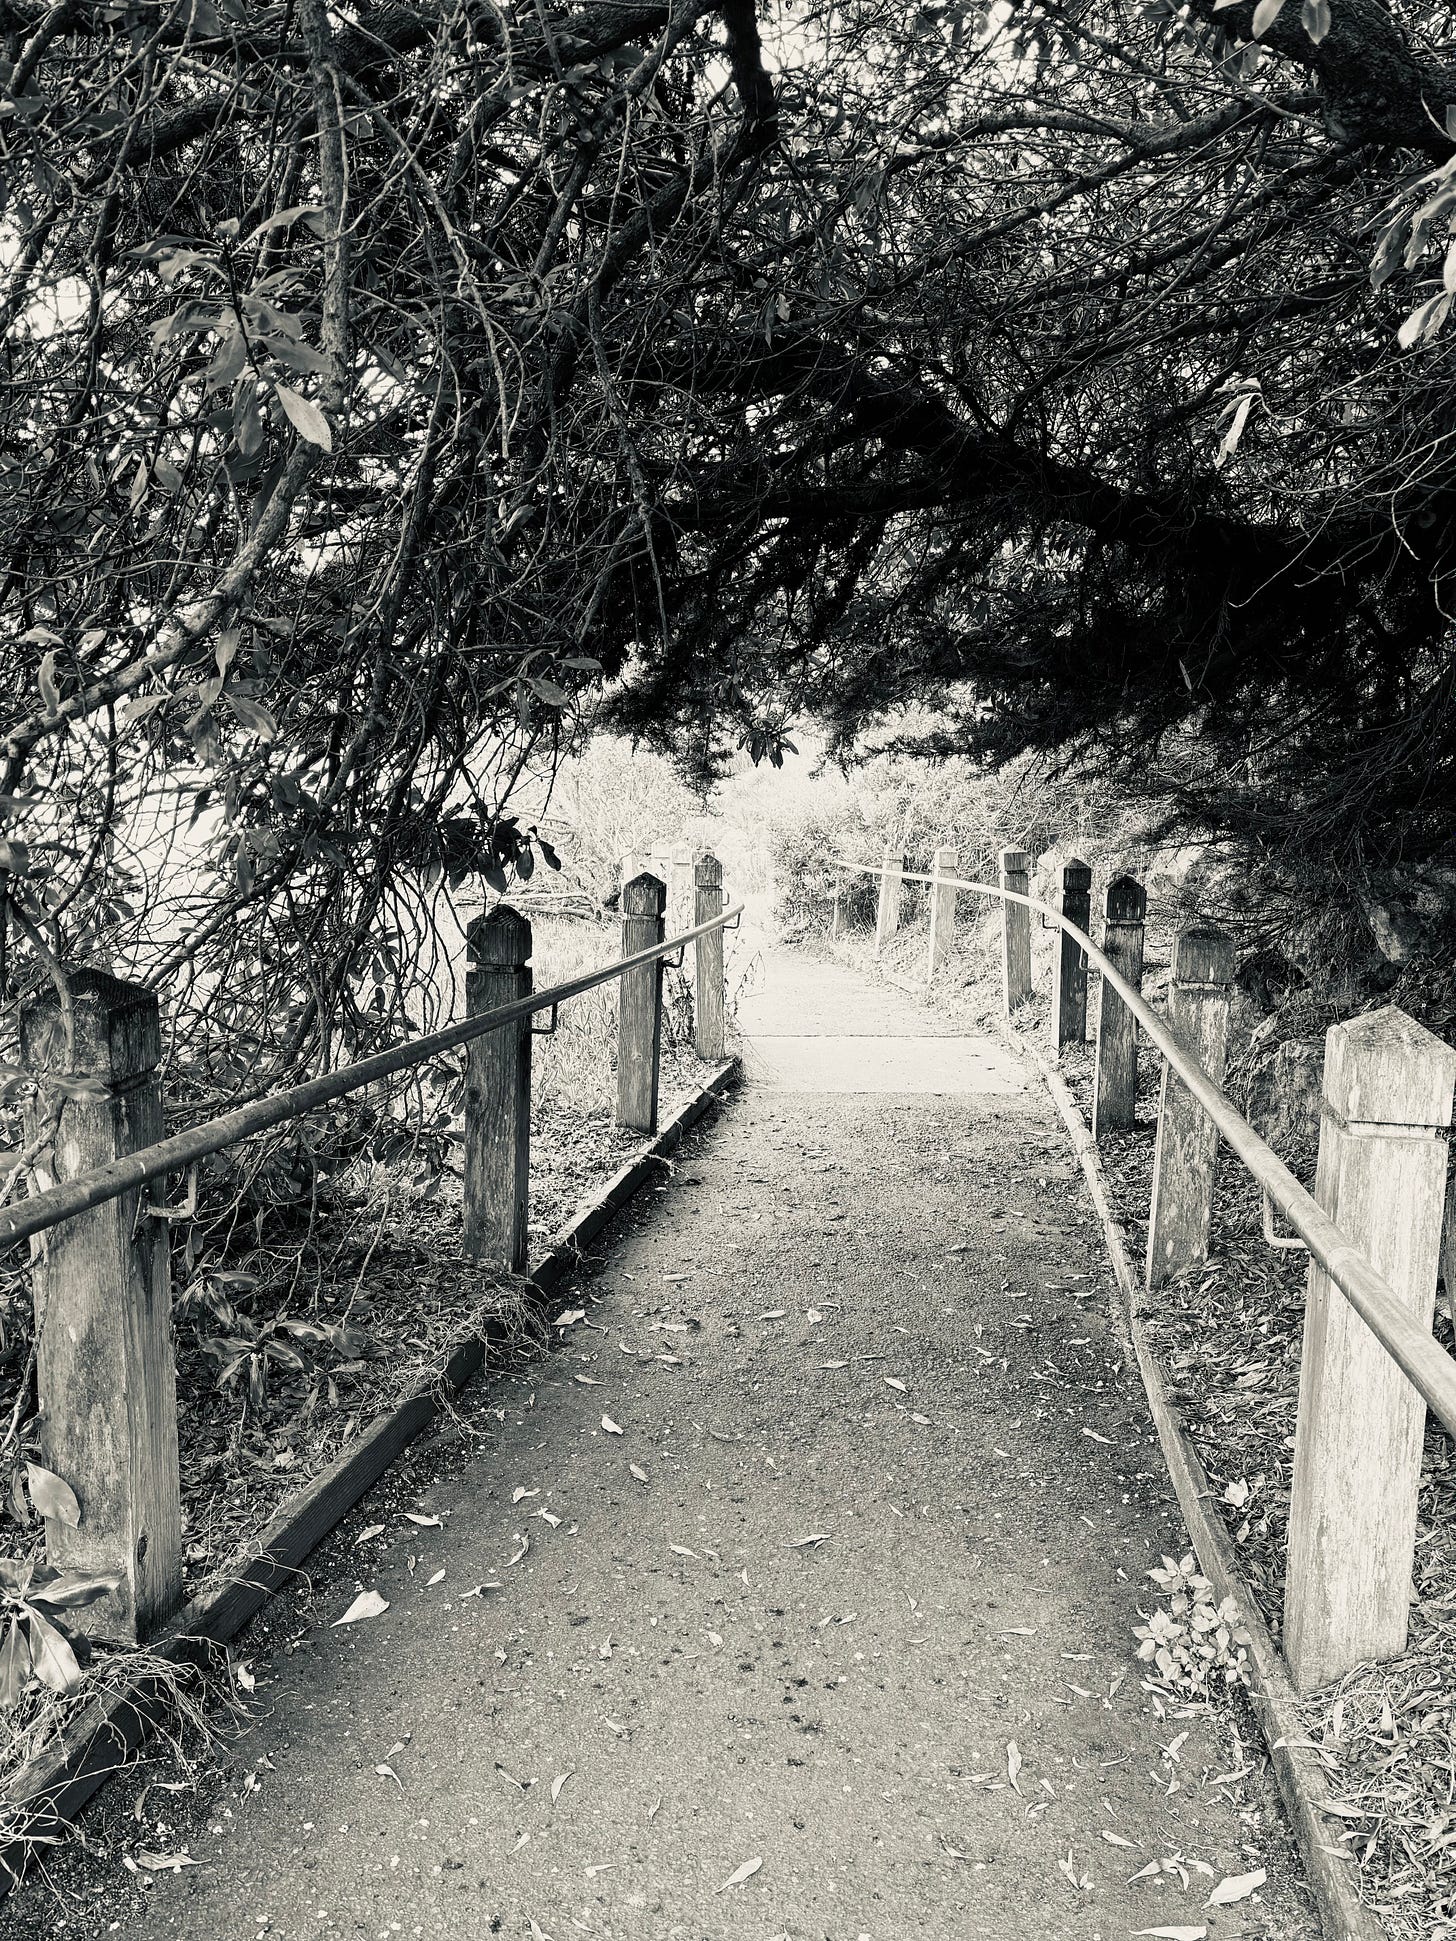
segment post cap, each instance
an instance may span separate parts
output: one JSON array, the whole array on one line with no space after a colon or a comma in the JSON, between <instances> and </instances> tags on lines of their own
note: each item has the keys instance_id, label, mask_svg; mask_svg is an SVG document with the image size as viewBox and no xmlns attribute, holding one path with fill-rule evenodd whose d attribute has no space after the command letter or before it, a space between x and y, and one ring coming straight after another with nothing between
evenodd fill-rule
<instances>
[{"instance_id":1,"label":"post cap","mask_svg":"<svg viewBox=\"0 0 1456 1941\"><path fill-rule=\"evenodd\" d=\"M161 1061L160 1009L157 994L146 986L121 979L100 968L83 967L67 975L74 1017L74 1054L67 1055L59 994L50 986L25 1007L21 1020L22 1061L35 1072L73 1070L115 1083L135 1078L155 1068Z\"/></svg>"},{"instance_id":2,"label":"post cap","mask_svg":"<svg viewBox=\"0 0 1456 1941\"><path fill-rule=\"evenodd\" d=\"M1330 1027L1326 1039L1324 1099L1344 1121L1378 1125L1442 1128L1451 1124L1453 1091L1456 1086L1456 1051L1396 1006L1388 1006Z\"/></svg>"},{"instance_id":3,"label":"post cap","mask_svg":"<svg viewBox=\"0 0 1456 1941\"><path fill-rule=\"evenodd\" d=\"M1090 890L1092 875L1091 865L1076 857L1066 860L1061 871L1062 885L1065 890Z\"/></svg>"},{"instance_id":4,"label":"post cap","mask_svg":"<svg viewBox=\"0 0 1456 1941\"><path fill-rule=\"evenodd\" d=\"M1231 938L1214 925L1197 924L1178 931L1174 937L1171 958L1171 975L1174 982L1189 984L1230 984L1234 974L1234 950Z\"/></svg>"},{"instance_id":5,"label":"post cap","mask_svg":"<svg viewBox=\"0 0 1456 1941\"><path fill-rule=\"evenodd\" d=\"M709 851L705 851L695 866L695 885L700 888L721 887L723 874L721 862Z\"/></svg>"},{"instance_id":6,"label":"post cap","mask_svg":"<svg viewBox=\"0 0 1456 1941\"><path fill-rule=\"evenodd\" d=\"M666 886L663 880L652 873L644 871L631 879L623 888L621 902L622 914L632 916L661 916L666 906Z\"/></svg>"},{"instance_id":7,"label":"post cap","mask_svg":"<svg viewBox=\"0 0 1456 1941\"><path fill-rule=\"evenodd\" d=\"M1023 849L1007 847L1000 851L1000 868L1003 874L1026 874L1029 867L1029 858L1027 852Z\"/></svg>"},{"instance_id":8,"label":"post cap","mask_svg":"<svg viewBox=\"0 0 1456 1941\"><path fill-rule=\"evenodd\" d=\"M1147 900L1146 889L1130 875L1119 875L1108 883L1105 894L1105 914L1108 921L1119 922L1140 922L1145 919Z\"/></svg>"},{"instance_id":9,"label":"post cap","mask_svg":"<svg viewBox=\"0 0 1456 1941\"><path fill-rule=\"evenodd\" d=\"M532 927L529 920L509 905L499 903L492 911L473 918L466 929L467 956L474 965L520 967L529 962L532 954Z\"/></svg>"},{"instance_id":10,"label":"post cap","mask_svg":"<svg viewBox=\"0 0 1456 1941\"><path fill-rule=\"evenodd\" d=\"M955 871L959 865L958 850L952 846L944 846L934 850L933 867L937 870Z\"/></svg>"}]
</instances>

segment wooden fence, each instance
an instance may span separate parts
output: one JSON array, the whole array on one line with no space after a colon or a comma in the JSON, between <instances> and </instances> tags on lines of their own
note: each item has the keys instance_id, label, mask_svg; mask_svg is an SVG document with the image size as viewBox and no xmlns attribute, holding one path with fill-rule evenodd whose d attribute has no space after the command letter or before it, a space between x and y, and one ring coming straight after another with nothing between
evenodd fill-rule
<instances>
[{"instance_id":1,"label":"wooden fence","mask_svg":"<svg viewBox=\"0 0 1456 1941\"><path fill-rule=\"evenodd\" d=\"M0 1212L0 1244L31 1238L42 1462L68 1485L81 1509L78 1523L56 1514L45 1519L46 1561L63 1570L116 1577L116 1590L72 1616L77 1628L110 1638L143 1639L154 1633L182 1602L181 1515L169 1272L169 1225L195 1208L195 1167L210 1154L458 1047L467 1047L462 1248L477 1263L514 1276L526 1267L533 1019L570 999L614 980L619 983L618 1121L638 1131L657 1130L663 969L692 943L696 959L695 1047L704 1059L721 1059L725 1040L724 932L742 911L724 908L721 866L707 855L695 865L695 923L670 941L665 936L666 884L644 872L624 888L621 960L539 992L532 992L530 923L504 904L469 924L466 1016L452 1026L165 1138L160 1011L156 993L98 970L80 970L68 982L71 1048L67 1050L58 992L34 1002L22 1018L22 1057L41 1085L57 1071L94 1080L93 1096L68 1096L50 1150L53 1185ZM186 1171L192 1184L181 1208L160 1204L153 1184Z\"/></svg>"},{"instance_id":2,"label":"wooden fence","mask_svg":"<svg viewBox=\"0 0 1456 1941\"><path fill-rule=\"evenodd\" d=\"M1405 1650L1426 1406L1456 1435L1456 1365L1431 1336L1447 1190L1447 1147L1456 1081L1456 1051L1393 1006L1334 1025L1327 1033L1321 1134L1314 1194L1308 1192L1222 1093L1234 968L1230 938L1209 926L1189 926L1174 937L1166 1018L1152 1011L1141 995L1146 892L1127 875L1105 884L1101 948L1089 937L1092 870L1075 858L1061 867L1056 908L1028 895L1028 858L1005 849L997 885L960 879L947 851L938 851L930 873L910 873L899 856L880 864L834 863L881 879L877 948L895 931L902 880L932 886L928 980L949 951L960 892L1001 902L1004 1007L1007 1016L1033 1000L1031 918L1034 911L1057 928L1046 1028L1053 1053L1086 1040L1088 963L1100 971L1092 1125L1097 1139L1135 1124L1140 1031L1163 1056L1144 1279L1149 1290L1206 1258L1220 1144L1226 1142L1262 1188L1269 1244L1302 1247L1310 1256L1288 1540L1283 1647L1298 1690L1319 1689L1359 1663L1392 1658ZM1275 1235L1276 1211L1293 1226L1293 1238Z\"/></svg>"}]
</instances>

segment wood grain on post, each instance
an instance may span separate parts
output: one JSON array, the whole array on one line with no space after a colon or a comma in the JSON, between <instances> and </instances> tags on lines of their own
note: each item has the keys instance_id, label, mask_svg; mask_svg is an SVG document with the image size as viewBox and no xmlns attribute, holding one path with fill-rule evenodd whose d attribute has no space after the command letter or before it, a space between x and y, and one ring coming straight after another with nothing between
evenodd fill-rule
<instances>
[{"instance_id":1,"label":"wood grain on post","mask_svg":"<svg viewBox=\"0 0 1456 1941\"><path fill-rule=\"evenodd\" d=\"M1156 1142L1145 1279L1149 1289L1206 1258L1219 1139L1216 1128L1164 1060ZM1212 926L1195 926L1179 932L1174 939L1168 1005L1168 1027L1216 1085L1222 1085L1225 1071L1230 998L1233 973L1233 948L1229 937Z\"/></svg>"},{"instance_id":2,"label":"wood grain on post","mask_svg":"<svg viewBox=\"0 0 1456 1941\"><path fill-rule=\"evenodd\" d=\"M692 926L692 912L695 900L694 851L690 845L681 843L673 846L666 854L667 899L665 917L670 934L676 935Z\"/></svg>"},{"instance_id":3,"label":"wood grain on post","mask_svg":"<svg viewBox=\"0 0 1456 1941\"><path fill-rule=\"evenodd\" d=\"M842 885L842 872L836 869L834 879L834 890L830 933L831 939L837 939L841 934L842 922L841 907Z\"/></svg>"},{"instance_id":4,"label":"wood grain on post","mask_svg":"<svg viewBox=\"0 0 1456 1941\"><path fill-rule=\"evenodd\" d=\"M704 1059L719 1060L723 1057L725 1025L725 993L724 930L720 927L699 936L696 941L695 988L695 1049ZM694 925L708 922L720 915L724 905L721 862L708 852L696 863Z\"/></svg>"},{"instance_id":5,"label":"wood grain on post","mask_svg":"<svg viewBox=\"0 0 1456 1941\"><path fill-rule=\"evenodd\" d=\"M876 933L876 957L881 956L886 945L898 929L904 857L886 846L883 857L882 872L880 878Z\"/></svg>"},{"instance_id":6,"label":"wood grain on post","mask_svg":"<svg viewBox=\"0 0 1456 1941\"><path fill-rule=\"evenodd\" d=\"M169 1271L169 1225L149 1215L151 1189L126 1194L35 1236L32 1248L42 1463L71 1487L81 1507L79 1528L46 1519L46 1560L62 1570L122 1574L120 1588L67 1618L88 1634L142 1641L181 1604L181 1520ZM164 1133L159 1008L155 993L97 970L80 970L70 977L75 1047L68 1053L58 999L49 993L27 1009L21 1024L22 1058L33 1074L68 1070L100 1079L111 1091L107 1099L66 1099L55 1140L53 1175L44 1184L63 1182L159 1141Z\"/></svg>"},{"instance_id":7,"label":"wood grain on post","mask_svg":"<svg viewBox=\"0 0 1456 1941\"><path fill-rule=\"evenodd\" d=\"M531 1081L531 1020L523 1019L471 1041L467 1048L462 1245L467 1257L517 1275L527 1266ZM468 969L466 984L466 1014L476 1016L531 995L532 929L528 920L504 904L472 921L467 930Z\"/></svg>"},{"instance_id":8,"label":"wood grain on post","mask_svg":"<svg viewBox=\"0 0 1456 1941\"><path fill-rule=\"evenodd\" d=\"M1087 960L1083 946L1063 930L1058 930L1053 960L1053 978L1050 1014L1053 1048L1059 1052L1066 1044L1086 1041L1087 996ZM1062 868L1058 906L1064 916L1087 934L1090 927L1090 894L1092 873L1089 865L1073 857Z\"/></svg>"},{"instance_id":9,"label":"wood grain on post","mask_svg":"<svg viewBox=\"0 0 1456 1941\"><path fill-rule=\"evenodd\" d=\"M958 851L954 847L944 846L935 850L932 867L927 975L927 983L932 982L936 971L950 956L953 945L958 892L953 883L943 879L956 877L959 867Z\"/></svg>"},{"instance_id":10,"label":"wood grain on post","mask_svg":"<svg viewBox=\"0 0 1456 1941\"><path fill-rule=\"evenodd\" d=\"M618 1087L617 1121L628 1128L649 1132L656 1131L659 1089L663 967L660 960L625 972L619 980ZM645 871L625 885L622 895L624 958L664 941L665 882Z\"/></svg>"},{"instance_id":11,"label":"wood grain on post","mask_svg":"<svg viewBox=\"0 0 1456 1941\"><path fill-rule=\"evenodd\" d=\"M1285 1654L1300 1692L1322 1687L1359 1663L1389 1659L1405 1652L1426 1404L1318 1265L1310 1262L1289 1528L1284 1631ZM1372 1262L1424 1331L1432 1323L1445 1193L1446 1141L1456 1083L1456 1053L1400 1010L1387 1008L1330 1028L1326 1041L1324 1104L1315 1196L1345 1234Z\"/></svg>"},{"instance_id":12,"label":"wood grain on post","mask_svg":"<svg viewBox=\"0 0 1456 1941\"><path fill-rule=\"evenodd\" d=\"M1032 995L1031 913L1026 905L1007 901L1002 903L1003 950L1003 1003L1008 1018L1017 1006L1029 1000ZM1029 858L1023 850L1005 847L1000 854L1000 888L1021 895L1028 894Z\"/></svg>"},{"instance_id":13,"label":"wood grain on post","mask_svg":"<svg viewBox=\"0 0 1456 1941\"><path fill-rule=\"evenodd\" d=\"M1106 1131L1131 1128L1135 1124L1138 1059L1136 1020L1105 978L1099 984L1096 1060L1092 1124L1093 1140L1100 1140ZM1106 889L1103 951L1133 989L1141 991L1146 907L1146 890L1131 877L1126 875L1115 878Z\"/></svg>"}]
</instances>

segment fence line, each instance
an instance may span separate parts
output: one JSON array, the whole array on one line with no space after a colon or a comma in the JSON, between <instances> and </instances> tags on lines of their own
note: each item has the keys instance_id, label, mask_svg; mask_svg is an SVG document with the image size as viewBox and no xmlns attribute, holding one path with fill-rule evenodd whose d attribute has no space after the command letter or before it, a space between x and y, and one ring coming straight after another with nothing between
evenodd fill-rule
<instances>
[{"instance_id":1,"label":"fence line","mask_svg":"<svg viewBox=\"0 0 1456 1941\"><path fill-rule=\"evenodd\" d=\"M1431 1336L1446 1190L1447 1152L1456 1079L1456 1052L1393 1006L1334 1026L1328 1035L1317 1197L1303 1186L1221 1090L1233 965L1229 939L1205 926L1191 926L1176 937L1168 1018L1153 1012L1140 991L1145 894L1125 876L1108 888L1109 951L1098 948L1086 928L1091 871L1074 861L1063 872L1064 909L1052 908L1025 892L1021 852L1005 852L1000 885L895 869L896 877L1000 901L1004 913L1005 1009L1015 1008L1026 911L1058 929L1050 1024L1054 1050L1080 1037L1075 1000L1093 963L1103 981L1095 1097L1121 1100L1102 1128L1129 1115L1128 1033L1110 1011L1109 993L1164 1057L1145 1281L1149 1287L1206 1255L1219 1138L1223 1138L1265 1194L1265 1237L1278 1246L1270 1211L1281 1212L1310 1256L1302 1379L1296 1429L1285 1616L1286 1649L1298 1688L1314 1690L1358 1663L1404 1650L1425 1405L1456 1435L1456 1363ZM885 866L832 858L836 875L850 869L886 880Z\"/></svg>"}]
</instances>

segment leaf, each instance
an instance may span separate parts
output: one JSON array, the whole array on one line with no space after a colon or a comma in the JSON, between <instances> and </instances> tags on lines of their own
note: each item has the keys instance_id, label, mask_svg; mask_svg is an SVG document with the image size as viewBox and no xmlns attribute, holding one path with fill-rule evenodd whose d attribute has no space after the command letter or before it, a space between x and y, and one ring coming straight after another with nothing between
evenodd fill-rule
<instances>
[{"instance_id":1,"label":"leaf","mask_svg":"<svg viewBox=\"0 0 1456 1941\"><path fill-rule=\"evenodd\" d=\"M55 672L56 666L56 654L53 648L45 654L38 669L37 682L44 712L49 717L55 716L60 707L61 698Z\"/></svg>"},{"instance_id":2,"label":"leaf","mask_svg":"<svg viewBox=\"0 0 1456 1941\"><path fill-rule=\"evenodd\" d=\"M1013 1789L1019 1792L1018 1776L1023 1764L1022 1758L1015 1740L1007 1743L1006 1758L1008 1780Z\"/></svg>"},{"instance_id":3,"label":"leaf","mask_svg":"<svg viewBox=\"0 0 1456 1941\"><path fill-rule=\"evenodd\" d=\"M1229 1905L1247 1898L1266 1883L1266 1871L1261 1868L1245 1874L1226 1877L1210 1893L1208 1905Z\"/></svg>"},{"instance_id":4,"label":"leaf","mask_svg":"<svg viewBox=\"0 0 1456 1941\"><path fill-rule=\"evenodd\" d=\"M754 1857L740 1864L716 1892L722 1892L732 1888L742 1886L759 1871L763 1863L761 1857Z\"/></svg>"},{"instance_id":5,"label":"leaf","mask_svg":"<svg viewBox=\"0 0 1456 1941\"><path fill-rule=\"evenodd\" d=\"M1105 1842L1119 1847L1128 1848L1135 1846L1135 1842L1113 1831L1103 1829L1100 1836Z\"/></svg>"},{"instance_id":6,"label":"leaf","mask_svg":"<svg viewBox=\"0 0 1456 1941\"><path fill-rule=\"evenodd\" d=\"M554 1779L551 1789L551 1798L553 1805L558 1801L563 1788L576 1769L569 1769Z\"/></svg>"},{"instance_id":7,"label":"leaf","mask_svg":"<svg viewBox=\"0 0 1456 1941\"><path fill-rule=\"evenodd\" d=\"M27 873L29 866L29 847L23 842L3 838L0 842L0 871L21 875Z\"/></svg>"},{"instance_id":8,"label":"leaf","mask_svg":"<svg viewBox=\"0 0 1456 1941\"><path fill-rule=\"evenodd\" d=\"M82 1680L81 1669L68 1639L58 1627L51 1624L33 1607L29 1611L30 1646L35 1675L51 1689L64 1694L75 1692Z\"/></svg>"},{"instance_id":9,"label":"leaf","mask_svg":"<svg viewBox=\"0 0 1456 1941\"><path fill-rule=\"evenodd\" d=\"M607 1433L615 1435L622 1435L625 1431L605 1413L601 1419L601 1426Z\"/></svg>"},{"instance_id":10,"label":"leaf","mask_svg":"<svg viewBox=\"0 0 1456 1941\"><path fill-rule=\"evenodd\" d=\"M443 1568L436 1571L427 1581L426 1587L432 1587L438 1584L444 1580L446 1573Z\"/></svg>"},{"instance_id":11,"label":"leaf","mask_svg":"<svg viewBox=\"0 0 1456 1941\"><path fill-rule=\"evenodd\" d=\"M1331 12L1329 0L1303 0L1301 17L1303 26L1312 43L1319 45L1328 35L1331 25Z\"/></svg>"},{"instance_id":12,"label":"leaf","mask_svg":"<svg viewBox=\"0 0 1456 1941\"><path fill-rule=\"evenodd\" d=\"M695 1559L699 1554L685 1546L675 1543L669 1543L669 1549L674 1554Z\"/></svg>"},{"instance_id":13,"label":"leaf","mask_svg":"<svg viewBox=\"0 0 1456 1941\"><path fill-rule=\"evenodd\" d=\"M275 381L274 390L287 417L301 437L328 452L332 452L332 434L327 420L319 406L288 386Z\"/></svg>"},{"instance_id":14,"label":"leaf","mask_svg":"<svg viewBox=\"0 0 1456 1941\"><path fill-rule=\"evenodd\" d=\"M34 1463L27 1463L27 1479L31 1500L39 1514L46 1518L58 1521L72 1528L80 1528L81 1510L76 1497L70 1486L52 1471Z\"/></svg>"},{"instance_id":15,"label":"leaf","mask_svg":"<svg viewBox=\"0 0 1456 1941\"><path fill-rule=\"evenodd\" d=\"M1273 25L1282 9L1285 0L1260 0L1253 16L1251 31L1253 39L1260 39L1268 29Z\"/></svg>"},{"instance_id":16,"label":"leaf","mask_svg":"<svg viewBox=\"0 0 1456 1941\"><path fill-rule=\"evenodd\" d=\"M907 1392L907 1386L903 1381L892 1377L883 1377L884 1384L901 1393Z\"/></svg>"},{"instance_id":17,"label":"leaf","mask_svg":"<svg viewBox=\"0 0 1456 1941\"><path fill-rule=\"evenodd\" d=\"M1134 1941L1139 1941L1143 1937L1154 1937L1158 1941L1205 1941L1208 1931L1206 1926L1171 1926L1135 1931Z\"/></svg>"},{"instance_id":18,"label":"leaf","mask_svg":"<svg viewBox=\"0 0 1456 1941\"><path fill-rule=\"evenodd\" d=\"M245 1692L252 1693L256 1687L256 1679L251 1667L251 1662L245 1660L237 1663L234 1669L234 1678L239 1688Z\"/></svg>"},{"instance_id":19,"label":"leaf","mask_svg":"<svg viewBox=\"0 0 1456 1941\"><path fill-rule=\"evenodd\" d=\"M801 1538L786 1541L785 1546L793 1548L804 1547L816 1547L824 1541L832 1540L831 1533L811 1533Z\"/></svg>"},{"instance_id":20,"label":"leaf","mask_svg":"<svg viewBox=\"0 0 1456 1941\"><path fill-rule=\"evenodd\" d=\"M786 1318L786 1310L780 1309L774 1309L763 1313L758 1317L762 1320L774 1320Z\"/></svg>"},{"instance_id":21,"label":"leaf","mask_svg":"<svg viewBox=\"0 0 1456 1941\"><path fill-rule=\"evenodd\" d=\"M134 1856L136 1865L148 1872L171 1871L178 1874L185 1867L202 1865L185 1851L177 1853L158 1852L150 1849L138 1848Z\"/></svg>"},{"instance_id":22,"label":"leaf","mask_svg":"<svg viewBox=\"0 0 1456 1941\"><path fill-rule=\"evenodd\" d=\"M574 1308L568 1310L557 1318L553 1325L563 1331L586 1318L586 1310L579 1308Z\"/></svg>"},{"instance_id":23,"label":"leaf","mask_svg":"<svg viewBox=\"0 0 1456 1941\"><path fill-rule=\"evenodd\" d=\"M539 1488L529 1490L524 1486L517 1486L514 1490L512 1496L512 1505L516 1504L523 1500L533 1498L539 1495Z\"/></svg>"},{"instance_id":24,"label":"leaf","mask_svg":"<svg viewBox=\"0 0 1456 1941\"><path fill-rule=\"evenodd\" d=\"M299 218L322 213L321 206L314 203L290 206L264 219L243 240L243 246L251 245L275 229L288 226Z\"/></svg>"},{"instance_id":25,"label":"leaf","mask_svg":"<svg viewBox=\"0 0 1456 1941\"><path fill-rule=\"evenodd\" d=\"M20 1622L17 1618L11 1624L0 1650L0 1707L9 1708L18 1701L30 1676L31 1657L29 1644L22 1630Z\"/></svg>"},{"instance_id":26,"label":"leaf","mask_svg":"<svg viewBox=\"0 0 1456 1941\"><path fill-rule=\"evenodd\" d=\"M437 1514L431 1514L415 1512L403 1512L404 1518L418 1527L435 1528L443 1527L441 1517Z\"/></svg>"},{"instance_id":27,"label":"leaf","mask_svg":"<svg viewBox=\"0 0 1456 1941\"><path fill-rule=\"evenodd\" d=\"M359 1533L355 1540L356 1547L385 1533L386 1528L385 1524L376 1524L367 1527Z\"/></svg>"},{"instance_id":28,"label":"leaf","mask_svg":"<svg viewBox=\"0 0 1456 1941\"><path fill-rule=\"evenodd\" d=\"M228 688L224 696L232 712L242 727L255 733L266 742L273 742L278 736L278 724L270 711L255 701Z\"/></svg>"},{"instance_id":29,"label":"leaf","mask_svg":"<svg viewBox=\"0 0 1456 1941\"><path fill-rule=\"evenodd\" d=\"M354 1599L344 1614L332 1622L333 1627L357 1622L378 1617L388 1610L390 1604L376 1590L371 1589L362 1592Z\"/></svg>"},{"instance_id":30,"label":"leaf","mask_svg":"<svg viewBox=\"0 0 1456 1941\"><path fill-rule=\"evenodd\" d=\"M393 1779L402 1792L402 1782L393 1766L387 1762L379 1762L373 1768L376 1775Z\"/></svg>"},{"instance_id":31,"label":"leaf","mask_svg":"<svg viewBox=\"0 0 1456 1941\"><path fill-rule=\"evenodd\" d=\"M633 1477L643 1484L649 1483L650 1479L648 1474L642 1467L635 1463L629 1464L629 1470Z\"/></svg>"},{"instance_id":32,"label":"leaf","mask_svg":"<svg viewBox=\"0 0 1456 1941\"><path fill-rule=\"evenodd\" d=\"M119 1587L124 1579L119 1571L99 1575L77 1572L61 1572L45 1583L33 1579L28 1600L49 1609L64 1610L85 1608Z\"/></svg>"}]
</instances>

